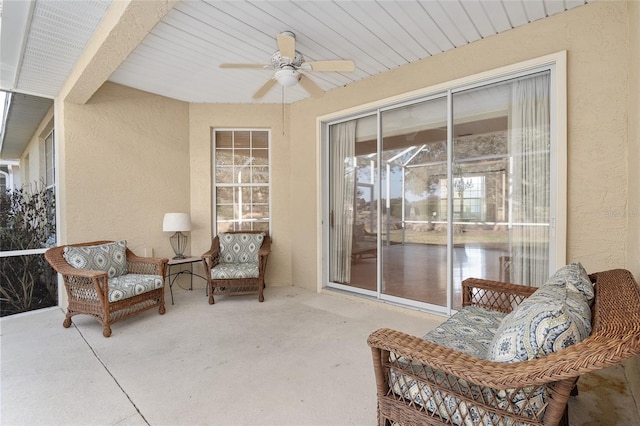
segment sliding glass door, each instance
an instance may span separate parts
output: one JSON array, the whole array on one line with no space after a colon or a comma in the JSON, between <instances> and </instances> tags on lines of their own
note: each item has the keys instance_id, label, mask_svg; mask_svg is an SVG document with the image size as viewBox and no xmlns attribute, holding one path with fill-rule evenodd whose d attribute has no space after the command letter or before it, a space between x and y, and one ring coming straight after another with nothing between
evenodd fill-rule
<instances>
[{"instance_id":1,"label":"sliding glass door","mask_svg":"<svg viewBox=\"0 0 640 426\"><path fill-rule=\"evenodd\" d=\"M442 196L438 177L445 177L447 172L447 100L445 96L383 110L380 114L382 142L381 151L381 184L383 208L380 220L382 227L382 295L446 307L447 295L447 239L448 219L439 215L439 201Z\"/></svg>"},{"instance_id":2,"label":"sliding glass door","mask_svg":"<svg viewBox=\"0 0 640 426\"><path fill-rule=\"evenodd\" d=\"M328 124L328 193L328 285L437 311L461 308L461 281L470 276L533 285L540 285L550 274L550 224L555 206L552 201L553 178L550 165L552 160L550 70L466 87L455 88L426 98L380 108L363 117Z\"/></svg>"}]
</instances>

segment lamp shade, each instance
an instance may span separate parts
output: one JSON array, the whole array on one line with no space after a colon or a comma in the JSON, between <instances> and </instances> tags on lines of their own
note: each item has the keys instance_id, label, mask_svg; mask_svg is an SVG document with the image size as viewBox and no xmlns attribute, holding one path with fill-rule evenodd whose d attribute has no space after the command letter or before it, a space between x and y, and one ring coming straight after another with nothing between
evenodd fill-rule
<instances>
[{"instance_id":1,"label":"lamp shade","mask_svg":"<svg viewBox=\"0 0 640 426\"><path fill-rule=\"evenodd\" d=\"M167 213L164 215L163 226L163 232L171 232L190 231L191 227L190 214L188 213Z\"/></svg>"}]
</instances>

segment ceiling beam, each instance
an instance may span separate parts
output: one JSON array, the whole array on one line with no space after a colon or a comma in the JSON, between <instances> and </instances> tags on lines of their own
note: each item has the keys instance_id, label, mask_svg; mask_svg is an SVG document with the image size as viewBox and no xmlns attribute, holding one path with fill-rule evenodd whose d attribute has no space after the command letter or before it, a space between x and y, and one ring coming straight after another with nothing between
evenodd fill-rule
<instances>
[{"instance_id":1,"label":"ceiling beam","mask_svg":"<svg viewBox=\"0 0 640 426\"><path fill-rule=\"evenodd\" d=\"M60 91L59 95L64 101L79 104L85 104L93 95L130 54L143 40L154 27L179 0L119 0L113 2L103 20L77 62L73 70Z\"/></svg>"}]
</instances>

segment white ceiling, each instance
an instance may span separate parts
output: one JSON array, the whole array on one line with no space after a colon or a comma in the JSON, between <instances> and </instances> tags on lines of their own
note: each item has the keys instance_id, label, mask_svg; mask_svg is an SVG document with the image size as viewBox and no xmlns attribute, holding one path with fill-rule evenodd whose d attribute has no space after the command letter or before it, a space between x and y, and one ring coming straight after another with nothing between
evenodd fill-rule
<instances>
[{"instance_id":1,"label":"white ceiling","mask_svg":"<svg viewBox=\"0 0 640 426\"><path fill-rule=\"evenodd\" d=\"M585 4L589 0L446 0L322 1L264 1L181 0L162 20L111 76L109 80L146 91L190 102L231 103L254 102L252 95L274 71L258 69L231 70L218 68L221 62L266 64L277 48L275 36L286 29L297 35L297 48L308 61L338 59L353 59L357 70L352 73L311 73L311 78L325 91L434 55ZM27 40L14 90L51 97L56 95L78 56L112 0L36 0L27 35ZM301 87L286 88L283 101L291 103L309 96ZM283 95L278 85L259 102L280 103ZM4 4L25 2L4 0ZM5 56L3 52L2 65L5 69ZM4 17L2 35L5 39Z\"/></svg>"},{"instance_id":2,"label":"white ceiling","mask_svg":"<svg viewBox=\"0 0 640 426\"><path fill-rule=\"evenodd\" d=\"M592 0L461 0L277 1L181 0L163 18L110 77L110 81L164 96L195 103L291 103L310 97L300 86L282 89L278 84L259 101L252 99L253 93L272 77L274 71L262 69L221 69L220 63L249 63L268 64L271 56L277 50L276 35L284 30L296 33L296 49L309 61L347 59L355 61L356 70L350 73L314 72L307 74L324 92L473 42L585 4ZM0 90L9 91L52 99L58 94L76 62L113 2L118 0L0 0ZM9 146L12 153L28 142L16 126L7 127L0 142L0 157L6 159ZM12 120L18 120L32 102L26 101L12 107Z\"/></svg>"}]
</instances>

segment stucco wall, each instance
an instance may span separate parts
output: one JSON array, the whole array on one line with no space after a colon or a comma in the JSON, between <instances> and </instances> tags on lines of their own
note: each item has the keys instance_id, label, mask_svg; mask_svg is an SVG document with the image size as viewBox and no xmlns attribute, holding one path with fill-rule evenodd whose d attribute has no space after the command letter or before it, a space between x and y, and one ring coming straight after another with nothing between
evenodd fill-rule
<instances>
[{"instance_id":1,"label":"stucco wall","mask_svg":"<svg viewBox=\"0 0 640 426\"><path fill-rule=\"evenodd\" d=\"M167 234L161 232L164 212L189 212L189 183L188 104L107 82L84 106L65 102L60 110L61 130L58 134L60 168L64 170L60 183L61 192L62 242L67 243L105 239L126 239L130 248L139 255L150 254L152 248L154 256L173 257Z\"/></svg>"},{"instance_id":2,"label":"stucco wall","mask_svg":"<svg viewBox=\"0 0 640 426\"><path fill-rule=\"evenodd\" d=\"M293 221L292 246L293 283L311 288L316 287L310 284L319 273L315 262L320 254L315 243L320 223L318 213L319 206L316 188L319 162L305 159L317 159L316 117L459 78L564 50L568 50L568 112L568 198L567 261L582 261L589 272L625 266L626 258L627 222L626 218L628 169L625 157L627 152L628 76L628 6L626 2L595 2L554 17L533 23L427 59L327 93L323 98L295 103L291 109L291 157L305 160L291 162L291 192L302 200L292 206Z\"/></svg>"},{"instance_id":3,"label":"stucco wall","mask_svg":"<svg viewBox=\"0 0 640 426\"><path fill-rule=\"evenodd\" d=\"M631 20L629 31L630 36L629 57L629 112L628 116L629 136L628 162L629 176L628 181L629 191L628 234L627 269L633 272L637 280L640 280L640 56L637 52L640 52L640 2L632 2L629 6L629 13ZM625 363L625 370L636 401L640 403L640 356Z\"/></svg>"},{"instance_id":4,"label":"stucco wall","mask_svg":"<svg viewBox=\"0 0 640 426\"><path fill-rule=\"evenodd\" d=\"M300 194L290 193L288 187L290 180L297 180L290 173L292 163L307 162L306 159L292 158L289 153L290 137L286 126L289 107L283 109L281 105L239 105L191 104L189 118L191 155L191 210L193 226L192 235L192 249L194 253L204 253L211 245L211 236L215 234L212 224L213 213L212 208L212 129L229 128L254 128L271 130L270 154L271 158L271 203L272 213L271 222L273 243L267 270L266 280L267 284L277 286L292 285L291 264L293 244L291 240L294 223L302 219L291 213L300 202ZM285 120L283 128L283 113Z\"/></svg>"}]
</instances>

